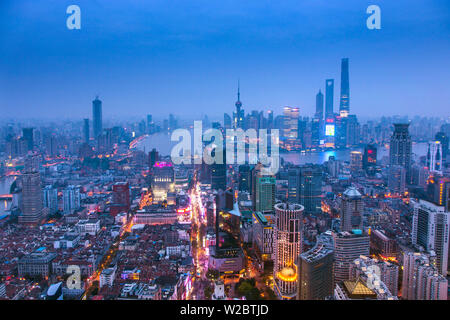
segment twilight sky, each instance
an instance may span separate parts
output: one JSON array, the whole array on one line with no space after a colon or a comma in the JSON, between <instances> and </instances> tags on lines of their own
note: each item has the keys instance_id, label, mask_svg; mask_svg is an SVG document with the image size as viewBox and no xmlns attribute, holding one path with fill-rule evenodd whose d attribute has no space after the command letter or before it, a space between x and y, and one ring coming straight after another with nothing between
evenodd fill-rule
<instances>
[{"instance_id":1,"label":"twilight sky","mask_svg":"<svg viewBox=\"0 0 450 320\"><path fill-rule=\"evenodd\" d=\"M234 0L6 0L0 0L0 111L7 118L78 118L91 117L91 102L97 93L103 102L104 118L153 115L158 118L172 113L190 119L207 114L211 117L233 112L238 78L241 82L241 99L246 112L256 109L273 109L278 115L284 106L299 106L303 116L314 113L315 95L320 88L324 91L325 78L335 78L335 111L338 107L340 79L340 58L350 58L350 112L362 116L395 115L450 116L450 2L446 0ZM366 25L366 9L371 3L381 6L382 30L367 30ZM66 7L75 3L81 7L81 30L68 30L66 26Z\"/></svg>"}]
</instances>

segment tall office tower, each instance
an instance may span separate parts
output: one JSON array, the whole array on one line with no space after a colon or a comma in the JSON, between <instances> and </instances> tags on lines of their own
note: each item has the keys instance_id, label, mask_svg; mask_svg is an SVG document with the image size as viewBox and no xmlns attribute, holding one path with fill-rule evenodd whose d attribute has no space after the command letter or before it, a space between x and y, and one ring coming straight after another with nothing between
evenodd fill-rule
<instances>
[{"instance_id":1,"label":"tall office tower","mask_svg":"<svg viewBox=\"0 0 450 320\"><path fill-rule=\"evenodd\" d=\"M324 97L320 90L319 91L316 96L316 108L315 115L314 117L318 119L323 120L324 114Z\"/></svg>"},{"instance_id":2,"label":"tall office tower","mask_svg":"<svg viewBox=\"0 0 450 320\"><path fill-rule=\"evenodd\" d=\"M113 185L112 190L113 194L112 195L112 200L110 208L110 214L114 216L122 212L129 212L131 203L130 198L130 190L128 182L118 182Z\"/></svg>"},{"instance_id":3,"label":"tall office tower","mask_svg":"<svg viewBox=\"0 0 450 320\"><path fill-rule=\"evenodd\" d=\"M178 126L177 121L174 115L173 114L169 114L169 130L173 130L177 128Z\"/></svg>"},{"instance_id":4,"label":"tall office tower","mask_svg":"<svg viewBox=\"0 0 450 320\"><path fill-rule=\"evenodd\" d=\"M403 167L399 165L391 165L388 170L388 187L391 192L401 194L405 192L406 188L406 169Z\"/></svg>"},{"instance_id":5,"label":"tall office tower","mask_svg":"<svg viewBox=\"0 0 450 320\"><path fill-rule=\"evenodd\" d=\"M303 213L304 209L302 205L297 204L277 203L275 207L276 224L275 225L275 248L274 273L274 291L280 299L287 300L295 298L297 294L298 284L298 274L299 270L297 264L302 248Z\"/></svg>"},{"instance_id":6,"label":"tall office tower","mask_svg":"<svg viewBox=\"0 0 450 320\"><path fill-rule=\"evenodd\" d=\"M298 291L297 300L322 300L333 295L333 254L334 250L333 239L330 231L317 235L317 240L315 246L307 252L300 254L298 264L299 268L298 287Z\"/></svg>"},{"instance_id":7,"label":"tall office tower","mask_svg":"<svg viewBox=\"0 0 450 320\"><path fill-rule=\"evenodd\" d=\"M273 129L274 127L274 115L272 110L268 110L267 113L268 113L267 124L267 129Z\"/></svg>"},{"instance_id":8,"label":"tall office tower","mask_svg":"<svg viewBox=\"0 0 450 320\"><path fill-rule=\"evenodd\" d=\"M412 144L411 137L408 130L409 124L396 123L394 126L395 128L390 140L389 156L390 160L390 165L398 165L403 166L406 170L407 181L409 181L411 164L412 154Z\"/></svg>"},{"instance_id":9,"label":"tall office tower","mask_svg":"<svg viewBox=\"0 0 450 320\"><path fill-rule=\"evenodd\" d=\"M358 146L360 143L360 125L357 119L356 115L349 115L345 118L341 118L346 120L345 130L344 135L345 133L345 146L348 147Z\"/></svg>"},{"instance_id":10,"label":"tall office tower","mask_svg":"<svg viewBox=\"0 0 450 320\"><path fill-rule=\"evenodd\" d=\"M22 131L23 138L25 141L27 146L27 150L29 151L33 150L34 144L33 128L23 128Z\"/></svg>"},{"instance_id":11,"label":"tall office tower","mask_svg":"<svg viewBox=\"0 0 450 320\"><path fill-rule=\"evenodd\" d=\"M148 114L147 117L147 122L146 126L147 124L147 130L153 122L153 119L151 114Z\"/></svg>"},{"instance_id":12,"label":"tall office tower","mask_svg":"<svg viewBox=\"0 0 450 320\"><path fill-rule=\"evenodd\" d=\"M442 161L443 157L442 144L438 141L433 141L428 143L428 148L426 162L427 166L429 169L431 173L438 174L442 174Z\"/></svg>"},{"instance_id":13,"label":"tall office tower","mask_svg":"<svg viewBox=\"0 0 450 320\"><path fill-rule=\"evenodd\" d=\"M43 193L43 207L48 208L49 212L50 213L54 213L58 211L58 194L57 189L50 185L48 185L44 188Z\"/></svg>"},{"instance_id":14,"label":"tall office tower","mask_svg":"<svg viewBox=\"0 0 450 320\"><path fill-rule=\"evenodd\" d=\"M255 211L263 213L268 213L273 212L275 203L275 198L276 184L275 186L276 181L274 177L262 176L264 177L256 177L256 194L255 201L256 199L255 207Z\"/></svg>"},{"instance_id":15,"label":"tall office tower","mask_svg":"<svg viewBox=\"0 0 450 320\"><path fill-rule=\"evenodd\" d=\"M365 256L361 256L353 261L350 267L350 276L351 280L360 279L367 283L370 283L369 287L375 290L379 299L393 299L397 300L398 290L399 267L392 263L385 261L370 258Z\"/></svg>"},{"instance_id":16,"label":"tall office tower","mask_svg":"<svg viewBox=\"0 0 450 320\"><path fill-rule=\"evenodd\" d=\"M300 178L301 172L299 167L292 167L288 169L287 177L288 181L288 202L293 203L298 203L299 199L300 185Z\"/></svg>"},{"instance_id":17,"label":"tall office tower","mask_svg":"<svg viewBox=\"0 0 450 320\"><path fill-rule=\"evenodd\" d=\"M256 193L257 187L256 182L258 178L263 177L261 172L263 167L261 163L257 163L251 170L251 181L250 185L251 191L252 207L253 211L256 211Z\"/></svg>"},{"instance_id":18,"label":"tall office tower","mask_svg":"<svg viewBox=\"0 0 450 320\"><path fill-rule=\"evenodd\" d=\"M225 161L226 163L226 150L224 147L223 152L223 162L222 164L218 163L214 163L210 166L211 170L211 188L214 190L226 190L227 184L227 167ZM212 155L214 156L216 148L212 151Z\"/></svg>"},{"instance_id":19,"label":"tall office tower","mask_svg":"<svg viewBox=\"0 0 450 320\"><path fill-rule=\"evenodd\" d=\"M358 151L351 151L350 156L351 156L350 161L350 168L352 172L352 173L356 173L362 170L363 166L363 156L362 152Z\"/></svg>"},{"instance_id":20,"label":"tall office tower","mask_svg":"<svg viewBox=\"0 0 450 320\"><path fill-rule=\"evenodd\" d=\"M284 107L283 111L284 121L284 126L283 135L285 139L290 140L294 140L298 139L298 128L299 112L299 108L288 107Z\"/></svg>"},{"instance_id":21,"label":"tall office tower","mask_svg":"<svg viewBox=\"0 0 450 320\"><path fill-rule=\"evenodd\" d=\"M250 166L246 164L239 166L239 174L238 187L239 191L250 191L251 175Z\"/></svg>"},{"instance_id":22,"label":"tall office tower","mask_svg":"<svg viewBox=\"0 0 450 320\"><path fill-rule=\"evenodd\" d=\"M224 113L224 128L227 129L231 129L232 127L232 120L230 116L228 115L230 114Z\"/></svg>"},{"instance_id":23,"label":"tall office tower","mask_svg":"<svg viewBox=\"0 0 450 320\"><path fill-rule=\"evenodd\" d=\"M70 214L74 212L76 210L80 208L80 186L69 185L68 187L63 190L63 203L64 213L66 214Z\"/></svg>"},{"instance_id":24,"label":"tall office tower","mask_svg":"<svg viewBox=\"0 0 450 320\"><path fill-rule=\"evenodd\" d=\"M233 112L233 128L244 128L244 111L242 108L242 103L240 100L240 84L238 81L238 89L237 96L237 100L235 104L236 110L237 111Z\"/></svg>"},{"instance_id":25,"label":"tall office tower","mask_svg":"<svg viewBox=\"0 0 450 320\"><path fill-rule=\"evenodd\" d=\"M322 190L322 168L318 165L309 164L300 167L300 174L298 192L298 202L303 206L306 213L310 213L315 214L321 212Z\"/></svg>"},{"instance_id":26,"label":"tall office tower","mask_svg":"<svg viewBox=\"0 0 450 320\"><path fill-rule=\"evenodd\" d=\"M90 135L89 119L85 118L84 120L83 118L83 142L85 143L89 143Z\"/></svg>"},{"instance_id":27,"label":"tall office tower","mask_svg":"<svg viewBox=\"0 0 450 320\"><path fill-rule=\"evenodd\" d=\"M435 136L435 140L439 141L441 143L442 147L442 159L444 163L446 160L449 149L449 137L443 132L437 132Z\"/></svg>"},{"instance_id":28,"label":"tall office tower","mask_svg":"<svg viewBox=\"0 0 450 320\"><path fill-rule=\"evenodd\" d=\"M317 118L313 118L311 124L311 141L312 147L317 147L320 145L321 139L323 135L322 133L323 131L323 121Z\"/></svg>"},{"instance_id":29,"label":"tall office tower","mask_svg":"<svg viewBox=\"0 0 450 320\"><path fill-rule=\"evenodd\" d=\"M153 203L161 203L167 199L167 194L170 192L174 192L175 188L175 176L174 169L172 163L159 161L154 164L151 170L152 170L151 179L151 187L153 194Z\"/></svg>"},{"instance_id":30,"label":"tall office tower","mask_svg":"<svg viewBox=\"0 0 450 320\"><path fill-rule=\"evenodd\" d=\"M450 212L450 178L435 175L429 178L427 182L427 189L428 199L435 204L439 206L444 206L446 212Z\"/></svg>"},{"instance_id":31,"label":"tall office tower","mask_svg":"<svg viewBox=\"0 0 450 320\"><path fill-rule=\"evenodd\" d=\"M367 144L364 148L363 161L363 169L366 170L377 165L377 148L375 145L371 144Z\"/></svg>"},{"instance_id":32,"label":"tall office tower","mask_svg":"<svg viewBox=\"0 0 450 320\"><path fill-rule=\"evenodd\" d=\"M363 230L363 217L364 205L361 194L355 187L349 187L343 194L341 204L341 231Z\"/></svg>"},{"instance_id":33,"label":"tall office tower","mask_svg":"<svg viewBox=\"0 0 450 320\"><path fill-rule=\"evenodd\" d=\"M444 207L436 205L424 200L421 200L414 205L413 229L412 234L412 243L422 247L429 252L433 251L436 255L436 268L443 276L447 275L448 260L449 242L450 212L446 212Z\"/></svg>"},{"instance_id":34,"label":"tall office tower","mask_svg":"<svg viewBox=\"0 0 450 320\"><path fill-rule=\"evenodd\" d=\"M274 238L275 214L266 214L264 215L260 212L254 212L252 216L252 220L253 224L252 229L252 241L255 247L257 248L256 253L263 263L266 261L270 261L273 260L274 244Z\"/></svg>"},{"instance_id":35,"label":"tall office tower","mask_svg":"<svg viewBox=\"0 0 450 320\"><path fill-rule=\"evenodd\" d=\"M347 58L343 58L341 62L341 80L340 103L340 116L344 118L348 116L349 115L350 105L350 100L349 77L349 59Z\"/></svg>"},{"instance_id":36,"label":"tall office tower","mask_svg":"<svg viewBox=\"0 0 450 320\"><path fill-rule=\"evenodd\" d=\"M159 155L158 151L154 148L149 152L149 169L151 170L157 161L159 161Z\"/></svg>"},{"instance_id":37,"label":"tall office tower","mask_svg":"<svg viewBox=\"0 0 450 320\"><path fill-rule=\"evenodd\" d=\"M403 268L402 291L402 299L407 300L447 300L448 281L443 275L439 274L437 269L433 265L434 257L424 253L412 252L405 252L403 256Z\"/></svg>"},{"instance_id":38,"label":"tall office tower","mask_svg":"<svg viewBox=\"0 0 450 320\"><path fill-rule=\"evenodd\" d=\"M92 103L93 119L93 131L94 137L96 140L100 134L101 136L103 130L102 123L102 101L98 99L98 95Z\"/></svg>"},{"instance_id":39,"label":"tall office tower","mask_svg":"<svg viewBox=\"0 0 450 320\"><path fill-rule=\"evenodd\" d=\"M356 258L357 259L361 255L369 256L370 243L369 236L359 230L355 230L351 232L344 231L338 233L334 232L332 233L334 241L334 269L335 283L342 281L349 280L349 276L350 266Z\"/></svg>"},{"instance_id":40,"label":"tall office tower","mask_svg":"<svg viewBox=\"0 0 450 320\"><path fill-rule=\"evenodd\" d=\"M334 119L333 98L334 100L334 79L327 79L326 81L325 102L325 118L326 120L330 119Z\"/></svg>"},{"instance_id":41,"label":"tall office tower","mask_svg":"<svg viewBox=\"0 0 450 320\"><path fill-rule=\"evenodd\" d=\"M21 175L22 181L22 194L21 207L22 213L19 217L19 223L24 224L39 224L44 217L45 212L43 209L42 195L40 174L36 169L36 165L33 165L34 161L28 157L25 167L24 173ZM34 159L34 156L30 157Z\"/></svg>"}]
</instances>

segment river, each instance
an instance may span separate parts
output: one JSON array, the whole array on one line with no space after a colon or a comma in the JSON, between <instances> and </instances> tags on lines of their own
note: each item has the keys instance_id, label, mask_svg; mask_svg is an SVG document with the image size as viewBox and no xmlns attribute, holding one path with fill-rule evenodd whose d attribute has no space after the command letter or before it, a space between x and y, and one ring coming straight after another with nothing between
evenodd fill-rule
<instances>
[{"instance_id":1,"label":"river","mask_svg":"<svg viewBox=\"0 0 450 320\"><path fill-rule=\"evenodd\" d=\"M305 153L299 152L280 153L280 156L286 161L298 165L309 163L320 164L328 160L329 156L334 156L337 160L350 161L350 154L351 150L331 150L329 151L322 151ZM171 150L177 141L174 142L170 141L170 135L163 133L158 133L156 134L150 135L140 141L136 146L137 149L147 152L154 148L162 155L170 155ZM425 156L427 151L427 143L422 142L420 143L413 143L413 160L417 159L421 156ZM385 156L389 156L389 149L382 147L378 147L377 158L379 161ZM360 147L353 150L363 151Z\"/></svg>"}]
</instances>

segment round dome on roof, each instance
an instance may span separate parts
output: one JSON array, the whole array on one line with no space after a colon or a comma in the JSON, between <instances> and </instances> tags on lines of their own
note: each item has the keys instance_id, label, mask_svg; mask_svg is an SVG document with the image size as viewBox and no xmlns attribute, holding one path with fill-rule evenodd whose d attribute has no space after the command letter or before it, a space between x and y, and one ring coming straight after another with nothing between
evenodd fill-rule
<instances>
[{"instance_id":1,"label":"round dome on roof","mask_svg":"<svg viewBox=\"0 0 450 320\"><path fill-rule=\"evenodd\" d=\"M345 196L350 197L361 197L361 193L355 188L353 187L349 187L344 193Z\"/></svg>"}]
</instances>

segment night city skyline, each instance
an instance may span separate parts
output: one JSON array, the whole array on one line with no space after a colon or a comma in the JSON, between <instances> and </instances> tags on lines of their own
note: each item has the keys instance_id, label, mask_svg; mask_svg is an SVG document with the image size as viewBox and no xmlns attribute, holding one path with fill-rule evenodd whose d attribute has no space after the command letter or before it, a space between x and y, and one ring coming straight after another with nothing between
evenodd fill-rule
<instances>
[{"instance_id":1,"label":"night city skyline","mask_svg":"<svg viewBox=\"0 0 450 320\"><path fill-rule=\"evenodd\" d=\"M354 316L353 306L364 301L381 300L392 306L413 311L414 301L450 301L450 58L450 5L448 0L421 1L231 0L75 0L4 0L0 2L0 276L0 302L14 307L14 300L64 300L106 311L125 310L130 315L160 311L168 318L192 319L243 316L260 319L300 316L314 299L322 302L310 305L316 314L327 312ZM377 306L365 309L383 318L393 313ZM83 301L115 301L103 308Z\"/></svg>"}]
</instances>

